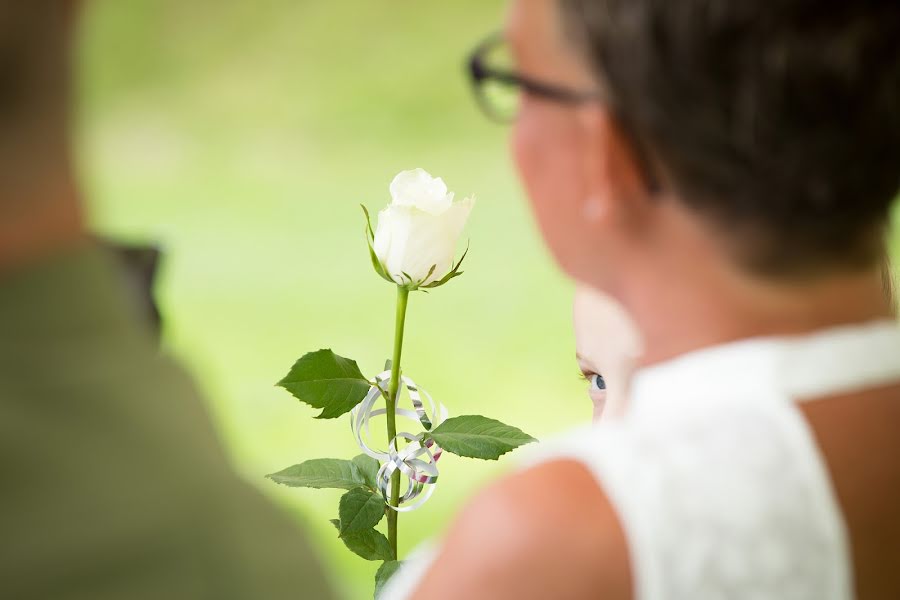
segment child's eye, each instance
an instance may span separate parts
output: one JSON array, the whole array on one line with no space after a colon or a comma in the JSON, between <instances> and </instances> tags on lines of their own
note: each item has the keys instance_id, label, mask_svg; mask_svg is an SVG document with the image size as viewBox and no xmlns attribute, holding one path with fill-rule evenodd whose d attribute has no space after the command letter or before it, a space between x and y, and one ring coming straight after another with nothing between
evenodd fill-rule
<instances>
[{"instance_id":1,"label":"child's eye","mask_svg":"<svg viewBox=\"0 0 900 600\"><path fill-rule=\"evenodd\" d=\"M595 373L590 375L588 379L592 390L600 391L604 391L606 388L605 379L599 374Z\"/></svg>"},{"instance_id":2,"label":"child's eye","mask_svg":"<svg viewBox=\"0 0 900 600\"><path fill-rule=\"evenodd\" d=\"M605 391L606 387L605 380L600 374L587 371L583 371L578 375L583 379L589 382L590 391Z\"/></svg>"}]
</instances>

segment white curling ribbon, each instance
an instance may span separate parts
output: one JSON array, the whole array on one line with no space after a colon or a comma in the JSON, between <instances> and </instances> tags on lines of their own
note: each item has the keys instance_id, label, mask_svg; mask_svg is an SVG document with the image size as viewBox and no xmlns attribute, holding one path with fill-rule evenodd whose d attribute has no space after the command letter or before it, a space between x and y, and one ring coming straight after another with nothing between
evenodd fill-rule
<instances>
[{"instance_id":1,"label":"white curling ribbon","mask_svg":"<svg viewBox=\"0 0 900 600\"><path fill-rule=\"evenodd\" d=\"M398 433L385 450L372 448L363 437L370 437L370 418L387 414L386 408L375 408L376 404L389 389L391 372L387 370L375 376L375 381L366 396L351 412L351 427L358 445L363 452L383 463L376 477L377 485L387 505L399 512L406 512L419 507L432 495L438 476L436 464L443 450L430 438L423 443L419 436L403 431ZM435 402L428 392L418 387L412 379L401 375L397 394L398 400L394 414L419 422L428 432L447 418L448 410L441 404ZM391 477L398 469L407 479L407 488L395 507L390 502L389 490ZM399 406L401 392L405 389L413 405L413 410ZM403 448L397 448L400 441L408 442Z\"/></svg>"},{"instance_id":2,"label":"white curling ribbon","mask_svg":"<svg viewBox=\"0 0 900 600\"><path fill-rule=\"evenodd\" d=\"M440 448L430 439L424 446L416 436L404 432L399 434L391 443L391 459L382 466L376 477L376 482L386 504L398 512L408 512L419 507L427 501L434 491L438 476L436 462L440 456ZM397 469L406 477L407 485L406 491L399 499L397 507L390 504L390 484L392 475ZM397 453L396 444L397 438L403 438L411 442ZM422 460L420 456L427 456L429 460ZM431 448L438 449L432 455ZM419 498L414 504L408 503Z\"/></svg>"},{"instance_id":3,"label":"white curling ribbon","mask_svg":"<svg viewBox=\"0 0 900 600\"><path fill-rule=\"evenodd\" d=\"M401 376L401 386L398 386L398 401L395 407L395 414L416 421L429 431L437 426L447 418L448 413L446 407L436 402L427 391L418 387L413 380L405 376ZM390 458L389 450L373 449L363 438L363 433L370 438L369 422L371 418L386 414L386 408L374 408L383 395L388 393L391 376L390 370L386 370L374 377L376 383L371 386L366 396L351 412L351 427L358 445L366 454L383 462ZM415 410L401 407L399 400L403 389L406 389ZM429 403L427 407L423 404L422 397Z\"/></svg>"}]
</instances>

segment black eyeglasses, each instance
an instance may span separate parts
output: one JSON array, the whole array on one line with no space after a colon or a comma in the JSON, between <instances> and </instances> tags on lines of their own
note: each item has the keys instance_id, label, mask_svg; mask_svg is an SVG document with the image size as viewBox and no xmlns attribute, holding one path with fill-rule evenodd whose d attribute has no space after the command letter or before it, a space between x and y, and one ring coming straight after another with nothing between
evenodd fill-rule
<instances>
[{"instance_id":1,"label":"black eyeglasses","mask_svg":"<svg viewBox=\"0 0 900 600\"><path fill-rule=\"evenodd\" d=\"M512 123L518 112L521 91L543 98L568 105L576 106L591 102L608 101L597 91L578 91L532 79L507 68L492 65L491 54L499 54L508 49L502 31L491 35L475 47L468 60L468 70L475 98L485 115L492 120L502 123ZM648 154L636 136L629 130L623 119L619 118L615 121L628 137L649 193L655 194L660 191L661 187L648 158ZM506 64L512 64L510 57L506 56Z\"/></svg>"},{"instance_id":2,"label":"black eyeglasses","mask_svg":"<svg viewBox=\"0 0 900 600\"><path fill-rule=\"evenodd\" d=\"M565 104L576 105L599 100L601 95L596 92L581 92L538 81L519 74L509 69L490 65L492 55L500 54L506 49L505 40L501 32L497 32L488 37L473 50L468 61L468 68L476 100L483 111L490 119L503 123L509 123L516 119L520 91Z\"/></svg>"}]
</instances>

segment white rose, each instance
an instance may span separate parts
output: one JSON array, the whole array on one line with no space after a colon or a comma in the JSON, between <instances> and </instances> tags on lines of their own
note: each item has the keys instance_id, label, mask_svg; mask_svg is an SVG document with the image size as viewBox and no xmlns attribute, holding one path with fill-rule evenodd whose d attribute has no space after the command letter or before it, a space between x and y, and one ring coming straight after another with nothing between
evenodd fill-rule
<instances>
[{"instance_id":1,"label":"white rose","mask_svg":"<svg viewBox=\"0 0 900 600\"><path fill-rule=\"evenodd\" d=\"M474 204L474 196L458 202L453 202L453 195L440 178L434 178L422 169L400 172L389 185L393 202L379 213L373 246L375 255L390 278L398 284L421 286L440 280L452 269L457 242Z\"/></svg>"}]
</instances>

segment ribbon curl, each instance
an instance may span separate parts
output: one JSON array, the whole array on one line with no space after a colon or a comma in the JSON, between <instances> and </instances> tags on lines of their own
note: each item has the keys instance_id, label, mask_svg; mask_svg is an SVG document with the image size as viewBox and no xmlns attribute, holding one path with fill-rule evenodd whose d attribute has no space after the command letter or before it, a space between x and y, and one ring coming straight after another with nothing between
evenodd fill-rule
<instances>
[{"instance_id":1,"label":"ribbon curl","mask_svg":"<svg viewBox=\"0 0 900 600\"><path fill-rule=\"evenodd\" d=\"M371 418L387 414L387 408L374 408L382 396L387 396L391 378L391 370L386 370L376 376L366 396L351 412L351 427L358 445L364 453L382 463L376 477L376 484L387 506L398 512L407 512L418 508L428 500L433 492L438 478L437 462L443 451L433 439L403 431L390 440L386 451L373 448L362 438L371 436L369 424ZM394 413L420 423L428 432L447 418L448 410L440 403L436 403L428 392L418 387L412 379L401 375L397 393ZM399 470L407 481L406 490L395 507L390 501L390 483L393 473ZM413 410L399 406L402 389L405 389L413 405ZM402 441L408 442L404 447L398 447ZM428 405L422 402L423 395Z\"/></svg>"}]
</instances>

